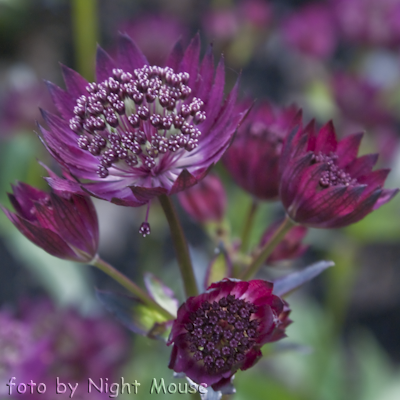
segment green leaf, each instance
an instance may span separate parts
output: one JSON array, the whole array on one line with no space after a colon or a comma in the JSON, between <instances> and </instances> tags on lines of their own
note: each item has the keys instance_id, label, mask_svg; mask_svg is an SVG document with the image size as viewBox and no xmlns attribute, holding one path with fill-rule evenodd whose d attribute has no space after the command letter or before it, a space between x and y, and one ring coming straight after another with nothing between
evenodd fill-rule
<instances>
[{"instance_id":1,"label":"green leaf","mask_svg":"<svg viewBox=\"0 0 400 400\"><path fill-rule=\"evenodd\" d=\"M172 321L166 321L164 316L143 304L142 301L134 297L110 292L102 291L96 289L96 293L97 297L107 310L113 314L116 318L119 321L130 330L138 334L149 337L153 339L166 340L169 334L168 329Z\"/></svg>"},{"instance_id":2,"label":"green leaf","mask_svg":"<svg viewBox=\"0 0 400 400\"><path fill-rule=\"evenodd\" d=\"M164 284L161 280L151 273L144 273L144 279L146 287L151 297L159 304L165 309L176 317L179 303L175 296L174 291Z\"/></svg>"},{"instance_id":3,"label":"green leaf","mask_svg":"<svg viewBox=\"0 0 400 400\"><path fill-rule=\"evenodd\" d=\"M231 277L232 273L232 263L228 255L223 248L219 253L211 262L208 267L205 280L205 288L207 288L214 282L220 281L226 277Z\"/></svg>"}]
</instances>

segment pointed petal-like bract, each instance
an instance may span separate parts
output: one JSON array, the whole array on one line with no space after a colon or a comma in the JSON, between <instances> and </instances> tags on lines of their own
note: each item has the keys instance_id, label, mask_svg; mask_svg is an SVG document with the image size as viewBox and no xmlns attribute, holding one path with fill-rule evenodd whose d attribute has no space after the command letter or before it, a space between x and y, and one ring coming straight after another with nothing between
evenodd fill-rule
<instances>
[{"instance_id":1,"label":"pointed petal-like bract","mask_svg":"<svg viewBox=\"0 0 400 400\"><path fill-rule=\"evenodd\" d=\"M75 99L79 98L80 96L85 94L88 83L82 76L75 71L62 64L61 65L62 71L64 79L67 89L68 93Z\"/></svg>"},{"instance_id":2,"label":"pointed petal-like bract","mask_svg":"<svg viewBox=\"0 0 400 400\"><path fill-rule=\"evenodd\" d=\"M118 48L118 57L119 67L126 72L133 74L134 70L142 67L149 64L146 58L130 37L124 34L119 35Z\"/></svg>"},{"instance_id":3,"label":"pointed petal-like bract","mask_svg":"<svg viewBox=\"0 0 400 400\"><path fill-rule=\"evenodd\" d=\"M105 50L98 46L96 56L96 78L98 82L102 82L113 76L112 70L117 67L115 63Z\"/></svg>"}]
</instances>

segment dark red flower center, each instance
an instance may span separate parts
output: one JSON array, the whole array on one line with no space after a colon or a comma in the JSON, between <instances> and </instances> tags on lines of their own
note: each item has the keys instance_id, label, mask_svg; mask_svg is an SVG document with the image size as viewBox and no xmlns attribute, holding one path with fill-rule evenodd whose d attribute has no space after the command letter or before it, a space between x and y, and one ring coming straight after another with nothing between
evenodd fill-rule
<instances>
[{"instance_id":1,"label":"dark red flower center","mask_svg":"<svg viewBox=\"0 0 400 400\"><path fill-rule=\"evenodd\" d=\"M331 152L327 155L320 152L313 154L313 159L311 160L315 163L323 163L327 165L327 169L321 173L321 175L319 183L322 188L327 188L331 186L341 185L348 186L353 186L357 184L357 180L351 177L350 173L347 173L342 169L337 166L337 161L338 157L336 153Z\"/></svg>"},{"instance_id":2,"label":"dark red flower center","mask_svg":"<svg viewBox=\"0 0 400 400\"><path fill-rule=\"evenodd\" d=\"M185 337L189 347L189 350L195 360L204 363L205 368L210 372L220 372L226 370L234 369L235 365L241 363L245 358L246 353L253 347L258 336L257 329L260 323L255 319L250 319L257 310L256 306L249 302L237 299L232 295L228 295L227 297L223 297L217 302L210 303L206 301L201 304L197 311L190 314L190 318L191 322L186 324L185 328L188 332Z\"/></svg>"},{"instance_id":3,"label":"dark red flower center","mask_svg":"<svg viewBox=\"0 0 400 400\"><path fill-rule=\"evenodd\" d=\"M197 147L201 131L194 126L206 120L205 112L201 110L203 101L195 97L190 101L184 101L191 95L191 89L187 84L190 76L187 72L176 73L169 67L146 66L135 70L133 75L120 69L113 69L113 76L101 83L91 83L86 87L87 95L83 95L78 99L74 108L74 116L70 121L70 128L79 135L78 142L79 147L99 157L98 175L102 178L108 177L110 167L114 167L113 175L123 176L130 172L132 167L147 172L152 171L166 155L182 150L190 151Z\"/></svg>"}]
</instances>

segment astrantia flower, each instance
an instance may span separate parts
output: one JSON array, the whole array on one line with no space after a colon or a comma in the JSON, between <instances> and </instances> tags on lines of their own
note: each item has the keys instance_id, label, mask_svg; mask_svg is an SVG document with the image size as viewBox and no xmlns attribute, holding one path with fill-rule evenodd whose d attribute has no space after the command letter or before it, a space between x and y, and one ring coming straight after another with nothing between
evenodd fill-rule
<instances>
[{"instance_id":1,"label":"astrantia flower","mask_svg":"<svg viewBox=\"0 0 400 400\"><path fill-rule=\"evenodd\" d=\"M196 221L200 223L211 222L220 222L225 214L227 200L225 191L221 180L215 175L207 175L202 181L185 191L178 194L178 198L180 203L186 212Z\"/></svg>"},{"instance_id":2,"label":"astrantia flower","mask_svg":"<svg viewBox=\"0 0 400 400\"><path fill-rule=\"evenodd\" d=\"M169 367L177 372L184 372L189 378L198 383L204 383L216 390L227 384L238 369L244 370L252 367L262 355L260 349L265 343L279 340L285 336L284 332L285 328L290 322L288 315L290 311L286 303L278 297L272 294L273 283L261 280L243 281L225 279L217 283L212 284L205 293L195 297L191 297L178 309L178 316L174 323L168 344L174 344Z\"/></svg>"},{"instance_id":3,"label":"astrantia flower","mask_svg":"<svg viewBox=\"0 0 400 400\"><path fill-rule=\"evenodd\" d=\"M316 134L313 121L305 128L292 133L288 138L283 148L281 160L281 171L280 198L291 220L303 225L318 228L336 228L345 226L361 220L369 213L386 203L397 193L399 189L383 189L384 182L390 170L386 169L371 171L377 160L378 154L371 154L356 158L362 134L353 134L337 142L333 125L330 121Z\"/></svg>"},{"instance_id":4,"label":"astrantia flower","mask_svg":"<svg viewBox=\"0 0 400 400\"><path fill-rule=\"evenodd\" d=\"M80 181L80 186L92 195L121 205L138 206L146 203L155 196L175 193L191 186L204 177L210 167L221 158L244 114L236 106L237 85L223 103L224 77L224 65L221 59L214 76L214 62L210 47L199 68L198 62L200 47L199 35L195 37L185 52L177 45L171 53L165 66L149 66L145 57L128 36L120 35L118 60L111 59L103 49L98 49L96 70L97 82L89 84L77 73L63 66L63 72L67 88L66 92L49 82L50 92L61 117L44 113L49 130L41 127L42 139L52 156L67 170ZM52 184L57 189L57 181Z\"/></svg>"},{"instance_id":5,"label":"astrantia flower","mask_svg":"<svg viewBox=\"0 0 400 400\"><path fill-rule=\"evenodd\" d=\"M284 140L301 116L297 108L293 106L282 109L275 108L266 102L262 102L255 106L239 129L231 146L223 158L223 162L237 184L257 198L263 200L277 200L279 192L279 159Z\"/></svg>"},{"instance_id":6,"label":"astrantia flower","mask_svg":"<svg viewBox=\"0 0 400 400\"><path fill-rule=\"evenodd\" d=\"M96 256L98 247L99 238L97 214L91 199L87 196L68 194L61 196L53 192L49 193L40 190L23 183L18 183L13 189L14 194L9 194L9 198L16 212L13 213L1 206L1 208L9 219L18 229L23 234L31 241L52 255L63 259L67 259L79 262L89 262Z\"/></svg>"}]
</instances>

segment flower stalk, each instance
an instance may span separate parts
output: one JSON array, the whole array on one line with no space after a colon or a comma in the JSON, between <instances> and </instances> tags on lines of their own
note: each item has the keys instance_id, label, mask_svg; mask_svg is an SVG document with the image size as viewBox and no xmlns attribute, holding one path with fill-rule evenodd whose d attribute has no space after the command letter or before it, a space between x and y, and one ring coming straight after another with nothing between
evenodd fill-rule
<instances>
[{"instance_id":1,"label":"flower stalk","mask_svg":"<svg viewBox=\"0 0 400 400\"><path fill-rule=\"evenodd\" d=\"M166 310L150 297L146 292L127 277L119 271L98 256L96 256L89 264L99 269L105 273L124 287L139 299L146 305L159 313L169 320L175 319L175 317Z\"/></svg>"},{"instance_id":2,"label":"flower stalk","mask_svg":"<svg viewBox=\"0 0 400 400\"><path fill-rule=\"evenodd\" d=\"M97 0L88 0L84 1L78 0L72 0L72 12L73 24L74 40L76 59L78 70L86 79L93 79L93 61L96 50L96 44L98 41L98 23Z\"/></svg>"},{"instance_id":3,"label":"flower stalk","mask_svg":"<svg viewBox=\"0 0 400 400\"><path fill-rule=\"evenodd\" d=\"M242 233L241 248L242 253L246 253L248 249L251 231L254 223L254 220L256 213L258 209L258 204L257 200L253 198L252 202L247 215L243 231Z\"/></svg>"},{"instance_id":4,"label":"flower stalk","mask_svg":"<svg viewBox=\"0 0 400 400\"><path fill-rule=\"evenodd\" d=\"M287 233L295 224L287 215L282 223L271 238L263 247L260 252L255 258L245 271L241 274L240 279L245 280L249 280L255 275L266 260L272 253L276 246L280 243Z\"/></svg>"},{"instance_id":5,"label":"flower stalk","mask_svg":"<svg viewBox=\"0 0 400 400\"><path fill-rule=\"evenodd\" d=\"M198 290L192 264L186 239L175 209L170 198L166 195L160 195L159 200L167 219L170 229L172 239L177 258L180 271L184 286L186 297L196 296L198 294Z\"/></svg>"}]
</instances>

